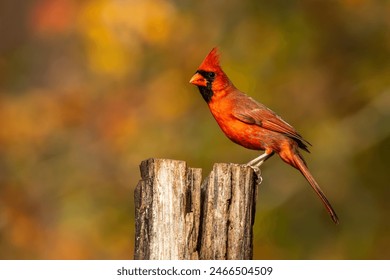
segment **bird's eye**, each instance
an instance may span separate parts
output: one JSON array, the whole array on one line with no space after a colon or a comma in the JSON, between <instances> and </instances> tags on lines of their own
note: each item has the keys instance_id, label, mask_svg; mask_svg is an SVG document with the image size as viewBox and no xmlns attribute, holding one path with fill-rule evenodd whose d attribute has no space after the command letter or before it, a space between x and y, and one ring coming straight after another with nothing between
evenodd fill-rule
<instances>
[{"instance_id":1,"label":"bird's eye","mask_svg":"<svg viewBox=\"0 0 390 280\"><path fill-rule=\"evenodd\" d=\"M209 72L208 74L209 78L215 78L215 75L217 75L213 72Z\"/></svg>"}]
</instances>

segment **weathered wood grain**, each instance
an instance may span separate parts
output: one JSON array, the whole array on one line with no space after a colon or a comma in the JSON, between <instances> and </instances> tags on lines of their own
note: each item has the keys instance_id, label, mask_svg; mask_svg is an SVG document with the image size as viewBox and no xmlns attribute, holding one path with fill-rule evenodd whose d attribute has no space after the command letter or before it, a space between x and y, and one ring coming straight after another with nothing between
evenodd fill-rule
<instances>
[{"instance_id":1,"label":"weathered wood grain","mask_svg":"<svg viewBox=\"0 0 390 280\"><path fill-rule=\"evenodd\" d=\"M237 259L252 259L253 253L253 233L252 229L255 213L257 192L255 175L252 169L243 165L229 164L220 163L214 165L212 172L202 185L202 193L204 196L204 201L201 218L201 229L200 236L201 240L199 249L200 253L200 259L214 259L223 260L228 259L232 260Z\"/></svg>"},{"instance_id":2,"label":"weathered wood grain","mask_svg":"<svg viewBox=\"0 0 390 280\"><path fill-rule=\"evenodd\" d=\"M256 175L252 169L243 165L219 163L214 165L213 169L201 186L201 169L187 167L186 163L182 161L163 159L149 159L141 163L141 178L134 193L136 211L135 216L135 224L136 230L134 259L166 260L179 259L251 259L253 254L253 233L252 229L255 215L257 192Z\"/></svg>"}]
</instances>

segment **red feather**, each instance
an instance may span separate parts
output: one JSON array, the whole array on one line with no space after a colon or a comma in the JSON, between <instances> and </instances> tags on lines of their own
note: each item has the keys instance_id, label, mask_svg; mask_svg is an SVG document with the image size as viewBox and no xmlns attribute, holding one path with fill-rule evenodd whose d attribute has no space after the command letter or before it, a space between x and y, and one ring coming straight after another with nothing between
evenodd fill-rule
<instances>
[{"instance_id":1,"label":"red feather","mask_svg":"<svg viewBox=\"0 0 390 280\"><path fill-rule=\"evenodd\" d=\"M203 61L199 67L199 69L201 69L205 71L210 71L212 72L217 71L221 69L220 66L218 48L216 47L214 47L206 57Z\"/></svg>"}]
</instances>

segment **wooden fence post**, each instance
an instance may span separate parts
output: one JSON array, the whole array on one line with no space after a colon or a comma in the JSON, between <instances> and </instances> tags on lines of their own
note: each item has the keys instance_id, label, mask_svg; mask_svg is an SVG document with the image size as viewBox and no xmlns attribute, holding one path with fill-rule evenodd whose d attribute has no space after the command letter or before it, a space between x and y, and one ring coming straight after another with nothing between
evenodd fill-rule
<instances>
[{"instance_id":1,"label":"wooden fence post","mask_svg":"<svg viewBox=\"0 0 390 280\"><path fill-rule=\"evenodd\" d=\"M243 165L219 163L214 165L213 169L209 176L202 185L202 197L203 207L201 217L201 222L200 243L198 248L200 253L200 259L214 259L223 260L252 259L253 253L253 235L252 228L255 216L257 192L256 179L252 168L247 167Z\"/></svg>"},{"instance_id":2,"label":"wooden fence post","mask_svg":"<svg viewBox=\"0 0 390 280\"><path fill-rule=\"evenodd\" d=\"M252 229L255 213L257 192L256 175L252 169L243 165L231 164L215 164L213 170L201 186L201 169L187 167L186 163L182 161L163 159L149 159L141 163L141 178L134 192L136 213L135 214L135 222L136 230L134 259L158 259L162 260L179 259L251 259L253 254L253 238Z\"/></svg>"},{"instance_id":3,"label":"wooden fence post","mask_svg":"<svg viewBox=\"0 0 390 280\"><path fill-rule=\"evenodd\" d=\"M186 259L198 259L197 248L200 208L200 195L201 169L187 168L186 163L182 161L159 159L150 159L142 162L140 167L142 179L139 182L134 192L136 210L135 217L136 231L134 259L151 259L155 260Z\"/></svg>"}]
</instances>

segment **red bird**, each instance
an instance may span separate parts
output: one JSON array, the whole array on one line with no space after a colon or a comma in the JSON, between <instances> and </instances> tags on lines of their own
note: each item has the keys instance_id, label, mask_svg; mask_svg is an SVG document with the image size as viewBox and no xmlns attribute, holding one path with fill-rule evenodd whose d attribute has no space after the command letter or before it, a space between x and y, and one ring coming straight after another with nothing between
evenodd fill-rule
<instances>
[{"instance_id":1,"label":"red bird","mask_svg":"<svg viewBox=\"0 0 390 280\"><path fill-rule=\"evenodd\" d=\"M234 142L246 148L256 150L264 150L264 153L247 164L252 167L257 168L266 160L276 153L278 154L283 161L297 169L303 174L323 203L334 222L339 223L338 217L321 189L309 171L305 161L300 153L299 148L309 152L308 148L309 142L303 139L301 135L290 125L279 116L264 105L256 101L236 88L221 68L217 48L213 48L203 61L194 75L189 82L197 86L202 96L207 103L212 114L220 127L227 137Z\"/></svg>"}]
</instances>

